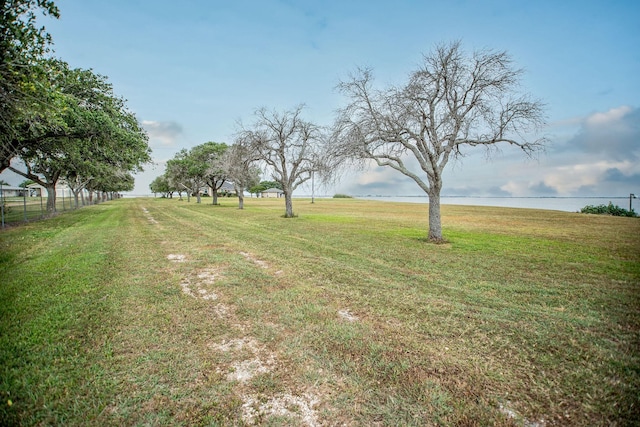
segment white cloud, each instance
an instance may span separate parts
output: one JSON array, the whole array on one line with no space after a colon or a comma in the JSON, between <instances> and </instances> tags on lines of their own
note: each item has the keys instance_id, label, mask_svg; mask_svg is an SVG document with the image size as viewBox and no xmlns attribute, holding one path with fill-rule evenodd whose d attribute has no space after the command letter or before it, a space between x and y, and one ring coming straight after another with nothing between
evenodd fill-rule
<instances>
[{"instance_id":1,"label":"white cloud","mask_svg":"<svg viewBox=\"0 0 640 427\"><path fill-rule=\"evenodd\" d=\"M601 112L595 113L587 117L585 121L584 121L587 127L594 127L614 125L621 121L626 115L632 112L632 108L628 106L621 106L619 107L610 109L609 111L603 113Z\"/></svg>"},{"instance_id":2,"label":"white cloud","mask_svg":"<svg viewBox=\"0 0 640 427\"><path fill-rule=\"evenodd\" d=\"M175 122L168 121L164 122L159 121L143 120L142 124L149 136L151 146L162 146L164 147L173 146L183 134L183 129L181 125Z\"/></svg>"},{"instance_id":3,"label":"white cloud","mask_svg":"<svg viewBox=\"0 0 640 427\"><path fill-rule=\"evenodd\" d=\"M637 167L637 164L629 161L618 162L606 161L599 161L591 163L586 163L556 167L553 171L546 175L543 182L548 186L557 190L559 194L571 194L585 187L594 187L604 181L607 171L615 169L626 175L631 175Z\"/></svg>"}]
</instances>

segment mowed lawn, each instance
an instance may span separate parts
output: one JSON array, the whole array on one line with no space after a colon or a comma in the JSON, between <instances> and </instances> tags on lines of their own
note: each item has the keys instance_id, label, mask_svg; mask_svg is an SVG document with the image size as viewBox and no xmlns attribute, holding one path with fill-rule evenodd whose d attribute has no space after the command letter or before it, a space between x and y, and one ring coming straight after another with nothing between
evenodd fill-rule
<instances>
[{"instance_id":1,"label":"mowed lawn","mask_svg":"<svg viewBox=\"0 0 640 427\"><path fill-rule=\"evenodd\" d=\"M109 202L0 232L0 425L222 425L322 426L477 425L553 426L637 425L640 411L640 220L538 210L453 206L443 206L444 235L450 243L438 245L427 243L427 206L346 199L293 199L297 218L283 219L284 200L246 199L245 210L237 210L235 199L222 199L222 206L174 200L140 198Z\"/></svg>"}]
</instances>

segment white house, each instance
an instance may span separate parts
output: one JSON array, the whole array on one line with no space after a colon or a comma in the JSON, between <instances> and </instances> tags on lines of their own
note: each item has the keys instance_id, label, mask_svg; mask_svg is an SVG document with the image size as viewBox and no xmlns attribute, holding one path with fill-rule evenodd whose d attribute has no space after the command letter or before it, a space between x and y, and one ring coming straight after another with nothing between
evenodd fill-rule
<instances>
[{"instance_id":1,"label":"white house","mask_svg":"<svg viewBox=\"0 0 640 427\"><path fill-rule=\"evenodd\" d=\"M27 190L23 188L19 187L8 186L0 185L0 197L4 198L9 197L23 197L23 196Z\"/></svg>"},{"instance_id":2,"label":"white house","mask_svg":"<svg viewBox=\"0 0 640 427\"><path fill-rule=\"evenodd\" d=\"M261 192L261 197L272 198L278 198L283 196L284 192L281 190L277 188L273 187L265 190Z\"/></svg>"},{"instance_id":3,"label":"white house","mask_svg":"<svg viewBox=\"0 0 640 427\"><path fill-rule=\"evenodd\" d=\"M47 192L46 188L36 183L34 183L27 186L29 190L29 196L33 197L37 197L41 196L43 197L47 197ZM56 186L56 198L61 197L67 197L72 198L73 194L70 188L66 184L62 183L58 183Z\"/></svg>"}]
</instances>

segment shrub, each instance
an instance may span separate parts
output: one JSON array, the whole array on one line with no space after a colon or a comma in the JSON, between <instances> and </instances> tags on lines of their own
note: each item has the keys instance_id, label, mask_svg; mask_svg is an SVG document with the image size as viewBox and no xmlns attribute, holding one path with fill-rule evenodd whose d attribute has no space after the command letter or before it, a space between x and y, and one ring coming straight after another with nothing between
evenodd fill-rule
<instances>
[{"instance_id":1,"label":"shrub","mask_svg":"<svg viewBox=\"0 0 640 427\"><path fill-rule=\"evenodd\" d=\"M334 194L333 198L352 198L352 196L344 194Z\"/></svg>"},{"instance_id":2,"label":"shrub","mask_svg":"<svg viewBox=\"0 0 640 427\"><path fill-rule=\"evenodd\" d=\"M599 206L587 205L581 209L581 213L595 214L606 215L618 216L629 217L635 217L637 216L634 210L632 208L630 211L622 208L609 202L609 205L597 205Z\"/></svg>"}]
</instances>

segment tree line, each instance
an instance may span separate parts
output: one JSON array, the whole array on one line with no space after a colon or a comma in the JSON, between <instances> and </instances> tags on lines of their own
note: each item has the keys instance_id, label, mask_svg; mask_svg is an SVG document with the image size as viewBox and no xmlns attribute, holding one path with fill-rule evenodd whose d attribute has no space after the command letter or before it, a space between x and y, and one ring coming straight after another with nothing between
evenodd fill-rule
<instances>
[{"instance_id":1,"label":"tree line","mask_svg":"<svg viewBox=\"0 0 640 427\"><path fill-rule=\"evenodd\" d=\"M43 186L47 191L47 212L55 212L56 185L60 182L66 183L74 194L77 206L79 197L85 189L90 193L114 193L133 189L134 180L132 173L142 170L142 166L151 160L147 135L134 114L128 110L125 100L115 94L107 78L89 69L74 68L64 61L52 56L50 35L36 23L38 14L59 19L59 10L52 0L0 0L0 97L3 107L0 111L0 172L8 169Z\"/></svg>"},{"instance_id":2,"label":"tree line","mask_svg":"<svg viewBox=\"0 0 640 427\"><path fill-rule=\"evenodd\" d=\"M261 191L260 180L261 174L267 170L274 181L268 182L282 191L285 201L285 217L289 218L294 216L292 198L294 190L317 175L319 179L328 180L337 169L337 158L324 151L328 145L328 134L322 128L302 118L303 106L301 105L290 111L280 112L261 109L256 112L256 119L250 127L241 126L232 145L210 142L194 147L190 150L183 149L167 162L166 172L151 183L150 187L153 192L166 193L184 191L197 197L197 202L200 203L200 189L206 187L212 190L213 204L217 204L218 191L225 182L231 183L239 200L239 209L243 208L245 191L253 193Z\"/></svg>"}]
</instances>

